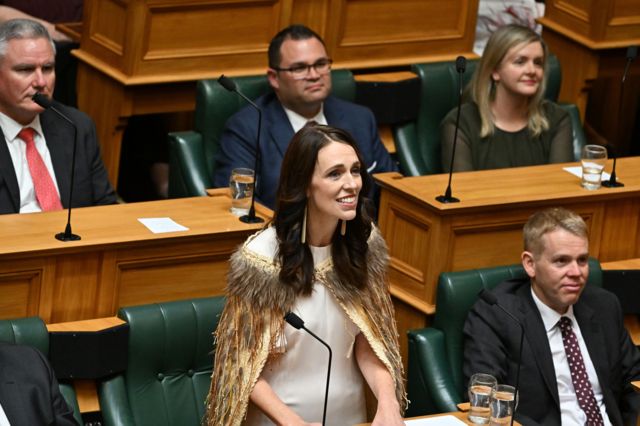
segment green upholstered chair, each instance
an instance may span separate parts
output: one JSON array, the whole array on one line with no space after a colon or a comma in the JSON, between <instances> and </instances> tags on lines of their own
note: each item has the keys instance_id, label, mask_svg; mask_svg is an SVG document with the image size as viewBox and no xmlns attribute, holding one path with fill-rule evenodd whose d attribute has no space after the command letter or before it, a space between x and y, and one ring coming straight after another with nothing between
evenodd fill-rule
<instances>
[{"instance_id":1,"label":"green upholstered chair","mask_svg":"<svg viewBox=\"0 0 640 426\"><path fill-rule=\"evenodd\" d=\"M29 317L16 319L0 320L0 341L5 342L30 346L34 347L47 357L49 354L49 334L45 324L40 317ZM63 383L59 383L59 388L69 407L73 409L75 419L79 425L83 424L74 388L69 384Z\"/></svg>"},{"instance_id":2,"label":"green upholstered chair","mask_svg":"<svg viewBox=\"0 0 640 426\"><path fill-rule=\"evenodd\" d=\"M218 80L202 80L197 83L194 131L169 133L169 197L174 198L204 195L207 188L213 187L213 177L215 173L215 159L221 135L227 120L236 112L248 104L241 97L224 89L217 81ZM332 94L348 101L354 101L356 86L352 73L348 70L333 70L331 74L332 82ZM234 78L239 90L252 100L271 90L265 75Z\"/></svg>"},{"instance_id":3,"label":"green upholstered chair","mask_svg":"<svg viewBox=\"0 0 640 426\"><path fill-rule=\"evenodd\" d=\"M417 119L394 127L392 130L401 171L408 176L442 173L440 154L440 124L448 112L457 106L458 97L457 88L458 77L455 68L455 61L443 62L416 64L412 65L412 71L418 75L421 81L420 102ZM545 97L550 100L557 101L561 82L561 71L559 62L555 55L550 55L548 63L548 73ZM576 160L579 159L580 151L586 142L577 106L573 105L562 106L570 112L574 131L574 153ZM464 80L465 86L469 83L479 60L468 60Z\"/></svg>"},{"instance_id":4,"label":"green upholstered chair","mask_svg":"<svg viewBox=\"0 0 640 426\"><path fill-rule=\"evenodd\" d=\"M99 398L105 426L143 426L172 425L179 426L200 425L203 416L212 373L214 342L213 334L224 306L225 298L221 296L121 308L117 315L129 323L128 365L125 372L103 381L99 386Z\"/></svg>"},{"instance_id":5,"label":"green upholstered chair","mask_svg":"<svg viewBox=\"0 0 640 426\"><path fill-rule=\"evenodd\" d=\"M527 277L521 264L440 274L437 291L436 313L431 327L408 331L408 368L407 381L408 397L411 402L406 416L412 416L457 411L457 404L467 400L463 372L463 328L468 312L478 298L478 293L483 289L492 289L501 282L510 278ZM590 271L588 285L602 286L602 273L599 262L593 258L589 260Z\"/></svg>"}]
</instances>

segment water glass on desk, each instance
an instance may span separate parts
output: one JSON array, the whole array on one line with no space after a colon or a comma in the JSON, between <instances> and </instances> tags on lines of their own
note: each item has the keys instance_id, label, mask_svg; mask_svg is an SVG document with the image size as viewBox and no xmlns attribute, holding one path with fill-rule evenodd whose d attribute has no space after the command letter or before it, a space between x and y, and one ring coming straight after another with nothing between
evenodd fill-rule
<instances>
[{"instance_id":1,"label":"water glass on desk","mask_svg":"<svg viewBox=\"0 0 640 426\"><path fill-rule=\"evenodd\" d=\"M497 426L508 425L510 424L516 408L517 407L518 397L515 393L515 389L513 386L500 384L496 386L491 393L490 406L490 426Z\"/></svg>"},{"instance_id":2,"label":"water glass on desk","mask_svg":"<svg viewBox=\"0 0 640 426\"><path fill-rule=\"evenodd\" d=\"M231 207L231 212L237 216L243 216L248 214L251 206L251 200L254 188L255 177L253 169L243 168L236 168L232 170L229 185L232 202Z\"/></svg>"},{"instance_id":3,"label":"water glass on desk","mask_svg":"<svg viewBox=\"0 0 640 426\"><path fill-rule=\"evenodd\" d=\"M468 419L472 424L486 424L489 422L490 414L490 400L493 389L497 386L497 382L496 378L488 374L478 373L471 377L468 390L470 403L470 407Z\"/></svg>"},{"instance_id":4,"label":"water glass on desk","mask_svg":"<svg viewBox=\"0 0 640 426\"><path fill-rule=\"evenodd\" d=\"M607 151L605 147L598 145L585 145L582 150L581 156L582 176L581 184L585 189L594 190L601 188L601 179L603 170L607 160Z\"/></svg>"}]
</instances>

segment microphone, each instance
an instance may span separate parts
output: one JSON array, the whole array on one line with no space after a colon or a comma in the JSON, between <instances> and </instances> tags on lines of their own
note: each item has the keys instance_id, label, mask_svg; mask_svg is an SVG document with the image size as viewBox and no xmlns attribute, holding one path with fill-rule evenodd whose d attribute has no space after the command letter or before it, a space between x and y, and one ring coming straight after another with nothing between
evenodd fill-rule
<instances>
[{"instance_id":1,"label":"microphone","mask_svg":"<svg viewBox=\"0 0 640 426\"><path fill-rule=\"evenodd\" d=\"M498 307L502 311L520 326L521 331L520 338L520 342L518 363L515 386L514 397L516 399L518 398L519 382L520 371L522 362L523 341L524 337L524 327L520 320L512 314L499 304L497 299L495 295L483 288L479 293L479 297L489 305ZM515 415L515 407L514 409L514 414L511 418L511 426L513 426L513 423Z\"/></svg>"},{"instance_id":2,"label":"microphone","mask_svg":"<svg viewBox=\"0 0 640 426\"><path fill-rule=\"evenodd\" d=\"M240 217L240 220L245 223L260 223L265 221L261 218L256 216L255 211L255 196L257 188L257 180L259 175L260 157L260 140L262 116L262 110L250 99L238 90L237 86L234 81L222 74L217 80L221 86L230 92L233 92L237 94L253 107L258 113L258 123L256 149L256 153L254 167L254 190L252 191L251 206L248 214Z\"/></svg>"},{"instance_id":3,"label":"microphone","mask_svg":"<svg viewBox=\"0 0 640 426\"><path fill-rule=\"evenodd\" d=\"M328 364L326 385L324 402L323 415L322 425L324 426L326 423L326 414L328 398L329 387L331 367L332 355L332 351L329 345L324 341L304 326L304 321L298 316L294 313L290 311L284 317L285 321L298 330L303 329L318 341L324 345L328 349L329 353L329 359Z\"/></svg>"},{"instance_id":4,"label":"microphone","mask_svg":"<svg viewBox=\"0 0 640 426\"><path fill-rule=\"evenodd\" d=\"M68 212L67 223L64 232L58 233L54 236L57 239L64 242L81 240L80 236L72 233L71 224L72 198L73 194L77 143L77 127L75 123L57 108L53 104L51 100L43 94L36 92L32 97L33 101L44 109L50 109L65 121L72 125L74 129L74 135L71 165L70 185L68 199Z\"/></svg>"},{"instance_id":5,"label":"microphone","mask_svg":"<svg viewBox=\"0 0 640 426\"><path fill-rule=\"evenodd\" d=\"M625 83L631 64L637 56L638 46L628 46L626 54L626 64L620 84L618 108L618 120L620 123L620 113L623 107L624 89ZM601 185L608 188L623 187L624 184L616 180L616 162L617 158L612 145L608 144L605 146L609 152L609 155L613 157L613 168L608 181L601 182ZM620 140L620 135L621 127L619 124L617 134L617 139Z\"/></svg>"},{"instance_id":6,"label":"microphone","mask_svg":"<svg viewBox=\"0 0 640 426\"><path fill-rule=\"evenodd\" d=\"M615 151L614 146L610 144L606 144L605 147L607 149L609 157L613 159L613 164L612 169L609 180L601 182L601 185L608 188L621 187L625 185L621 182L617 181L616 172L616 167L617 157Z\"/></svg>"},{"instance_id":7,"label":"microphone","mask_svg":"<svg viewBox=\"0 0 640 426\"><path fill-rule=\"evenodd\" d=\"M453 168L457 143L457 138L459 127L462 100L463 90L463 78L466 68L466 59L463 55L456 58L456 71L458 74L458 105L454 135L453 146L450 165L450 169L447 188L444 195L437 196L436 200L442 203L455 203L460 201L459 199L452 196L451 183L452 182Z\"/></svg>"}]
</instances>

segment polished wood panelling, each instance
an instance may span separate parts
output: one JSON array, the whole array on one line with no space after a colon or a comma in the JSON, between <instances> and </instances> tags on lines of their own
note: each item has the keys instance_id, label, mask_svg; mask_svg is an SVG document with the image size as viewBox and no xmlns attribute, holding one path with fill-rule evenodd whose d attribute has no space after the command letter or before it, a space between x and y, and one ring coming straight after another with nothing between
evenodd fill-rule
<instances>
[{"instance_id":1,"label":"polished wood panelling","mask_svg":"<svg viewBox=\"0 0 640 426\"><path fill-rule=\"evenodd\" d=\"M382 232L388 242L391 257L390 274L392 293L398 291L419 299L424 305L413 304L415 308L429 314L425 306L435 308L435 294L438 275L443 272L518 263L522 247L522 227L532 213L545 207L563 206L578 212L586 221L590 230L590 254L603 262L640 256L640 156L618 160L618 175L625 184L624 188L590 191L580 188L580 179L562 170L562 166L577 164L553 165L460 173L453 175L453 195L461 199L460 203L440 204L434 199L446 189L448 175L437 175L406 178L393 173L375 175L382 188L379 223ZM402 299L411 304L411 298Z\"/></svg>"},{"instance_id":2,"label":"polished wood panelling","mask_svg":"<svg viewBox=\"0 0 640 426\"><path fill-rule=\"evenodd\" d=\"M0 215L0 227L3 237L0 243L0 318L12 318L39 315L47 324L112 316L120 306L133 305L196 297L202 297L223 294L230 255L248 236L263 225L246 225L229 213L230 201L226 194L217 196L75 209L73 213L73 231L82 237L81 241L64 243L55 239L54 234L63 230L66 219L66 211L20 215ZM188 231L154 235L137 220L142 217L169 217L190 229ZM269 211L259 206L260 214L268 217Z\"/></svg>"}]
</instances>

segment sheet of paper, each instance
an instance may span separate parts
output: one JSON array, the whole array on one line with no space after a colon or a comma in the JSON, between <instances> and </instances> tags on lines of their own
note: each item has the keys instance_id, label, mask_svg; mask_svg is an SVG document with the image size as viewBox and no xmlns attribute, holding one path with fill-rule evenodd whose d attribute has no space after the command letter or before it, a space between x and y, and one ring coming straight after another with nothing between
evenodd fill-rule
<instances>
[{"instance_id":1,"label":"sheet of paper","mask_svg":"<svg viewBox=\"0 0 640 426\"><path fill-rule=\"evenodd\" d=\"M441 416L429 418L408 420L405 421L405 425L410 426L466 426L466 423L460 420L453 416L449 415L445 415Z\"/></svg>"},{"instance_id":2,"label":"sheet of paper","mask_svg":"<svg viewBox=\"0 0 640 426\"><path fill-rule=\"evenodd\" d=\"M160 218L138 218L138 221L148 228L151 232L156 233L164 233L173 232L186 231L190 229L177 223L168 217L162 217Z\"/></svg>"},{"instance_id":3,"label":"sheet of paper","mask_svg":"<svg viewBox=\"0 0 640 426\"><path fill-rule=\"evenodd\" d=\"M580 166L575 166L573 167L564 167L563 169L581 179L582 177L582 167ZM610 174L606 172L603 171L601 181L606 181L610 179Z\"/></svg>"}]
</instances>

